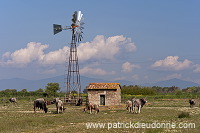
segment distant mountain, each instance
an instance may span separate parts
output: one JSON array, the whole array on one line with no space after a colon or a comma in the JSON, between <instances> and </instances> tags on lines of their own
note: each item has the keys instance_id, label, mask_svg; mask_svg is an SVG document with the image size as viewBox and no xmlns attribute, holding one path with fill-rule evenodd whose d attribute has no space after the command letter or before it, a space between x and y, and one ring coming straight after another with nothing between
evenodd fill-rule
<instances>
[{"instance_id":1,"label":"distant mountain","mask_svg":"<svg viewBox=\"0 0 200 133\"><path fill-rule=\"evenodd\" d=\"M61 88L61 91L65 91L66 90L65 79L66 79L65 75L60 75L62 76L58 76L50 78L38 80L28 80L20 78L4 79L0 80L0 90L11 89L17 89L19 91L23 89L27 89L28 91L32 91L36 90L40 88L45 89L45 85L46 87L47 83L54 82L59 83ZM88 84L93 82L96 83L101 83L118 82L122 84L120 85L131 85L131 82L122 80L118 81L112 81L100 79L92 78L81 76L81 87L82 91L85 89Z\"/></svg>"},{"instance_id":2,"label":"distant mountain","mask_svg":"<svg viewBox=\"0 0 200 133\"><path fill-rule=\"evenodd\" d=\"M27 89L28 91L32 91L40 89L40 88L45 89L45 85L46 87L47 83L56 82L60 84L61 90L62 91L66 91L65 78L66 80L65 75L60 75L62 76L58 76L50 78L38 80L28 80L20 78L4 79L0 80L0 90L11 89L16 89L19 91L23 89ZM176 86L182 89L185 88L193 86L200 86L200 84L197 84L193 82L181 80L179 79L169 79L171 80L161 81L154 83L141 84L141 86L154 86L167 87ZM93 82L96 83L107 83L112 82L119 83L122 85L120 86L127 85L133 85L133 83L129 81L124 80L120 80L112 81L100 79L85 77L86 76L81 76L81 87L82 91L85 89L88 84Z\"/></svg>"},{"instance_id":3,"label":"distant mountain","mask_svg":"<svg viewBox=\"0 0 200 133\"><path fill-rule=\"evenodd\" d=\"M167 80L163 81L161 81L154 83L141 84L141 86L154 86L167 87L176 86L180 88L181 89L183 89L189 87L196 86L200 86L200 84L195 83L190 81L186 81L174 78L174 79Z\"/></svg>"}]
</instances>

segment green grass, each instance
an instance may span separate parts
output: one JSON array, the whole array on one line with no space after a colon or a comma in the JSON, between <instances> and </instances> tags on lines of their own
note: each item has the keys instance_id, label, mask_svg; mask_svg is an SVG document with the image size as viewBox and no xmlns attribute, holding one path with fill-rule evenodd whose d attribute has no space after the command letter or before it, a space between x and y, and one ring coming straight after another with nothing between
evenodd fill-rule
<instances>
[{"instance_id":1,"label":"green grass","mask_svg":"<svg viewBox=\"0 0 200 133\"><path fill-rule=\"evenodd\" d=\"M55 114L56 110L55 105L48 105L49 112L45 114L39 111L35 114L33 112L33 103L30 101L19 101L17 105L13 105L7 102L6 105L0 104L0 132L3 133L42 133L53 133L58 132L62 133L69 132L115 132L145 132L149 133L172 132L192 132L196 133L200 132L200 125L199 127L200 119L200 108L189 108L188 103L182 100L168 101L159 100L153 101L149 101L150 104L143 107L140 114L127 113L124 106L121 106L117 108L113 108L109 109L100 107L100 114L91 114L83 112L83 107L70 106L66 106L67 110L61 114ZM196 127L192 129L168 128L140 128L136 129L124 128L112 128L108 130L108 128L102 128L94 129L96 128L86 129L86 123L92 123L90 122L97 123L112 123L112 124L120 122L121 123L168 123L177 123L175 124L184 123L195 123ZM189 118L186 117L181 119L177 117L182 111L188 112L191 114ZM176 106L173 104L178 104Z\"/></svg>"},{"instance_id":2,"label":"green grass","mask_svg":"<svg viewBox=\"0 0 200 133\"><path fill-rule=\"evenodd\" d=\"M178 118L189 118L190 117L189 112L181 112L178 116Z\"/></svg>"}]
</instances>

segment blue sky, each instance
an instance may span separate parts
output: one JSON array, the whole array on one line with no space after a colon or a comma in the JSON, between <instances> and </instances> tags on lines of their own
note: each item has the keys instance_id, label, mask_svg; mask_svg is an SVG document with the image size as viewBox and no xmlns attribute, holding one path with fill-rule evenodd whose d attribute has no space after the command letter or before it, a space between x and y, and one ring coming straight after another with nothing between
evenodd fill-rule
<instances>
[{"instance_id":1,"label":"blue sky","mask_svg":"<svg viewBox=\"0 0 200 133\"><path fill-rule=\"evenodd\" d=\"M107 80L116 80L120 79L132 81L135 84L160 81L175 78L200 83L200 41L199 37L200 33L200 2L196 0L191 1L183 0L164 1L156 0L147 1L143 0L138 1L134 0L129 0L117 1L113 0L107 1L104 0L100 1L89 0L85 1L77 0L76 2L72 1L58 0L45 0L41 1L37 0L32 1L20 0L13 1L9 0L4 1L0 0L0 15L1 19L0 24L1 28L0 33L1 38L0 43L1 47L0 52L0 79L18 78L31 79L40 79L52 77L65 74L65 64L71 40L71 31L63 31L59 34L53 35L52 24L60 24L64 26L70 26L73 12L77 10L81 10L83 14L84 20L83 40L78 46L78 50L80 68L80 72L82 76L106 79Z\"/></svg>"}]
</instances>

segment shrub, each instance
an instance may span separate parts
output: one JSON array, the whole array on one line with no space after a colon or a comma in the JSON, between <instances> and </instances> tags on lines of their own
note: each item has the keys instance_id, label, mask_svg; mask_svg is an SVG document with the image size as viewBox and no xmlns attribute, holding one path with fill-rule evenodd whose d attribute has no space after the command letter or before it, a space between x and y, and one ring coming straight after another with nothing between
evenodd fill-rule
<instances>
[{"instance_id":1,"label":"shrub","mask_svg":"<svg viewBox=\"0 0 200 133\"><path fill-rule=\"evenodd\" d=\"M179 114L178 117L179 118L189 118L190 117L189 112L183 112Z\"/></svg>"}]
</instances>

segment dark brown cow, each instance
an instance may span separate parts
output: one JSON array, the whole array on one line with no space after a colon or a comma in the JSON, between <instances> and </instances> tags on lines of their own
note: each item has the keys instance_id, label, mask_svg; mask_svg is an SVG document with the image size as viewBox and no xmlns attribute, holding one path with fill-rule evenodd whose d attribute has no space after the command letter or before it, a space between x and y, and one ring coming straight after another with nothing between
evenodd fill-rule
<instances>
[{"instance_id":1,"label":"dark brown cow","mask_svg":"<svg viewBox=\"0 0 200 133\"><path fill-rule=\"evenodd\" d=\"M46 100L46 104L49 105L54 104L52 101Z\"/></svg>"},{"instance_id":2,"label":"dark brown cow","mask_svg":"<svg viewBox=\"0 0 200 133\"><path fill-rule=\"evenodd\" d=\"M36 114L36 108L38 108L42 110L44 110L45 113L47 113L48 109L46 106L46 103L44 99L42 98L38 98L40 99L36 99L34 102L34 111Z\"/></svg>"},{"instance_id":3,"label":"dark brown cow","mask_svg":"<svg viewBox=\"0 0 200 133\"><path fill-rule=\"evenodd\" d=\"M81 98L77 101L79 102L75 105L77 106L81 106L83 102L83 99Z\"/></svg>"},{"instance_id":4,"label":"dark brown cow","mask_svg":"<svg viewBox=\"0 0 200 133\"><path fill-rule=\"evenodd\" d=\"M91 115L93 109L94 110L95 110L97 114L99 111L98 105L93 103L89 102L87 106L84 108L84 112L87 112L85 111L89 110Z\"/></svg>"},{"instance_id":5,"label":"dark brown cow","mask_svg":"<svg viewBox=\"0 0 200 133\"><path fill-rule=\"evenodd\" d=\"M17 101L15 97L14 98L10 98L9 101L12 103L17 103Z\"/></svg>"},{"instance_id":6,"label":"dark brown cow","mask_svg":"<svg viewBox=\"0 0 200 133\"><path fill-rule=\"evenodd\" d=\"M191 99L189 100L190 108L194 108L193 107L195 104L195 100L193 99Z\"/></svg>"}]
</instances>

